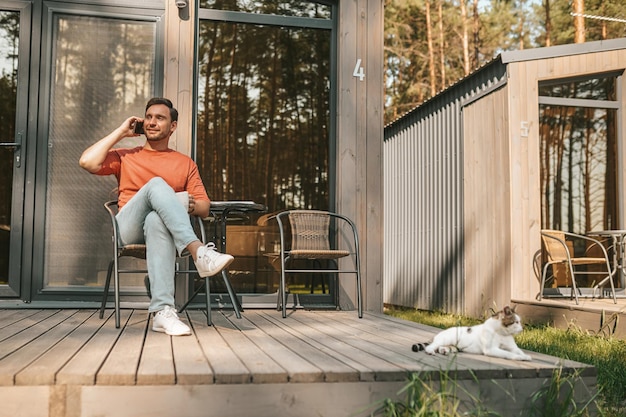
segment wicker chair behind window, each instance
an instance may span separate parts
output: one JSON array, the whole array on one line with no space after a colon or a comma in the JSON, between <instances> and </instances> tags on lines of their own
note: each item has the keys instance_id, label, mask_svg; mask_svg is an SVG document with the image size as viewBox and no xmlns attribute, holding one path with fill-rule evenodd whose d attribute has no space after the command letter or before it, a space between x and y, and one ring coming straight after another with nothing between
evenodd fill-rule
<instances>
[{"instance_id":1,"label":"wicker chair behind window","mask_svg":"<svg viewBox=\"0 0 626 417\"><path fill-rule=\"evenodd\" d=\"M556 230L542 230L541 233L546 262L543 269L540 291L537 297L538 301L542 299L546 281L551 278L555 279L558 272L565 274L567 280L571 282L571 296L578 302L579 290L576 275L598 275L602 278L595 282L593 295L595 296L595 290L610 283L611 294L616 304L616 296L612 277L616 271L612 269L607 251L600 241L587 236ZM575 247L584 245L585 253L580 256L576 256ZM548 278L548 269L552 265L553 275ZM601 254L602 257L589 255L590 251ZM591 268L595 264L599 269ZM586 269L580 269L583 265Z\"/></svg>"},{"instance_id":2,"label":"wicker chair behind window","mask_svg":"<svg viewBox=\"0 0 626 417\"><path fill-rule=\"evenodd\" d=\"M280 252L276 255L280 258L281 278L278 302L278 308L282 310L282 317L286 318L286 274L307 273L323 273L356 274L357 307L359 318L362 318L362 286L361 281L358 236L355 224L347 217L327 211L309 210L292 210L279 213L276 217L278 222L280 237ZM353 257L353 269L346 269L340 268L340 263L335 261L336 269L328 267L323 268L321 263L315 263L311 265L320 265L320 268L302 269L288 268L290 261L298 259L336 261L349 256Z\"/></svg>"}]
</instances>

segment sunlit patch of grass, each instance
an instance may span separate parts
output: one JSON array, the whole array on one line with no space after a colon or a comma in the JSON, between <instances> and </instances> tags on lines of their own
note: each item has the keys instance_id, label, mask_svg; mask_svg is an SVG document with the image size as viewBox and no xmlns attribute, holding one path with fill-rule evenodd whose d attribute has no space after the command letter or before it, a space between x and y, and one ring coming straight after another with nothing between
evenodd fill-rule
<instances>
[{"instance_id":1,"label":"sunlit patch of grass","mask_svg":"<svg viewBox=\"0 0 626 417\"><path fill-rule=\"evenodd\" d=\"M444 329L449 327L458 326L470 326L479 324L483 321L481 320L465 316L447 314L439 312L430 312L421 310L407 309L393 308L386 310L386 313L395 317L427 325Z\"/></svg>"}]
</instances>

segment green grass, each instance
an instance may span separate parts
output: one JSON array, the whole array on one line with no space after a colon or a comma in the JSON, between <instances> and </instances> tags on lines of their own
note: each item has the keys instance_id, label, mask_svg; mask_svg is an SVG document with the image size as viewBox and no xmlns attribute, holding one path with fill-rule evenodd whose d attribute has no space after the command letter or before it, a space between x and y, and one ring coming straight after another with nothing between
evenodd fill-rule
<instances>
[{"instance_id":1,"label":"green grass","mask_svg":"<svg viewBox=\"0 0 626 417\"><path fill-rule=\"evenodd\" d=\"M403 309L387 309L385 313L395 317L427 325L444 329L449 327L458 326L470 326L481 323L482 320L469 317L442 313L440 312L431 312L419 310Z\"/></svg>"},{"instance_id":2,"label":"green grass","mask_svg":"<svg viewBox=\"0 0 626 417\"><path fill-rule=\"evenodd\" d=\"M516 342L520 348L561 358L589 364L595 366L598 374L597 378L599 393L597 402L601 409L602 415L609 417L626 416L626 341L605 335L596 335L590 334L573 325L566 329L559 329L546 325L531 326L526 324L524 332L516 337ZM406 309L389 309L386 313L392 316L440 328L445 328L462 325L473 325L483 322L478 319L455 315Z\"/></svg>"},{"instance_id":3,"label":"green grass","mask_svg":"<svg viewBox=\"0 0 626 417\"><path fill-rule=\"evenodd\" d=\"M521 409L511 410L510 404L499 404L508 410L502 415L488 408L476 395L481 393L470 392L459 385L448 370L441 370L438 375L417 373L409 374L407 383L397 394L404 399L396 400L386 398L367 407L374 410L370 413L371 417L536 417L573 417L608 416L598 409L595 394L581 402L577 395L576 385L580 386L580 373L564 375L562 368L554 369L551 379L541 388L532 394L527 405ZM510 400L515 402L514 393L501 386L505 395L511 395ZM479 385L478 379L474 376L475 385ZM357 414L362 415L364 410L360 410ZM504 397L501 401L508 402Z\"/></svg>"},{"instance_id":4,"label":"green grass","mask_svg":"<svg viewBox=\"0 0 626 417\"><path fill-rule=\"evenodd\" d=\"M442 371L435 380L430 376L424 376L418 373L410 374L406 385L398 394L406 396L406 401L395 401L385 398L371 415L386 417L458 417L470 415L472 416L497 417L498 415L482 409L478 400L467 392L457 392L459 387L446 371ZM458 394L466 394L467 399L462 402ZM466 410L467 409L472 409L471 415Z\"/></svg>"}]
</instances>

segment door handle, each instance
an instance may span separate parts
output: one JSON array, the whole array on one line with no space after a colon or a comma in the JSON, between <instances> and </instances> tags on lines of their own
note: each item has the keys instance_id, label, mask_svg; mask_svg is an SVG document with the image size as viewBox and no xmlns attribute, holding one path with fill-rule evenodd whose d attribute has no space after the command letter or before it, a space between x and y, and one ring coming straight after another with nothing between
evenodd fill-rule
<instances>
[{"instance_id":1,"label":"door handle","mask_svg":"<svg viewBox=\"0 0 626 417\"><path fill-rule=\"evenodd\" d=\"M18 141L16 142L0 142L0 147L14 147L15 149L15 165L18 169L21 165L21 142L22 134L21 132L17 134Z\"/></svg>"}]
</instances>

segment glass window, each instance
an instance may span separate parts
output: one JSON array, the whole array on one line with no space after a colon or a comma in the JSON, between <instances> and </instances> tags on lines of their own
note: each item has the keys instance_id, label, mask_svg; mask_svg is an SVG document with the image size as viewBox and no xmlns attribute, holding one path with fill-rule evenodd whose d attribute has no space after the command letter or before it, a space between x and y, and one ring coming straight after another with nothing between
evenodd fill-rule
<instances>
[{"instance_id":1,"label":"glass window","mask_svg":"<svg viewBox=\"0 0 626 417\"><path fill-rule=\"evenodd\" d=\"M117 184L113 177L98 177L87 173L78 166L78 160L83 150L108 133L130 115L142 115L146 101L153 93L153 76L155 68L156 27L154 22L128 21L118 19L56 14L53 19L53 30L50 116L47 149L48 175L47 179L45 245L45 286L94 285L103 284L111 254L110 241L101 237L111 234L110 222L102 205L110 196ZM143 143L142 137L126 139L120 146L131 146Z\"/></svg>"},{"instance_id":2,"label":"glass window","mask_svg":"<svg viewBox=\"0 0 626 417\"><path fill-rule=\"evenodd\" d=\"M250 200L267 205L270 211L288 208L308 208L329 209L330 41L330 31L304 28L289 28L225 22L201 21L200 25L197 135L197 152L196 159L211 199L216 200Z\"/></svg>"},{"instance_id":3,"label":"glass window","mask_svg":"<svg viewBox=\"0 0 626 417\"><path fill-rule=\"evenodd\" d=\"M331 74L332 26L327 21L322 29L318 20L307 17L330 17L330 7L308 2L260 2L244 1L218 2L202 2L202 6L247 12L245 22L237 19L245 14L228 14L228 21L213 19L226 16L215 13L200 13L199 36L196 160L211 200L250 200L266 205L270 213L284 209L330 209L330 153L334 143L331 137ZM279 239L274 224L258 222L255 218L232 219L228 226L226 251L236 256L228 270L238 293L270 294L277 290L278 275L274 258L270 256ZM308 296L317 297L314 304L332 303L335 285L328 282L310 277L290 283L290 293L300 292L300 302L305 303ZM259 14L279 14L270 19ZM276 303L273 295L268 302Z\"/></svg>"},{"instance_id":4,"label":"glass window","mask_svg":"<svg viewBox=\"0 0 626 417\"><path fill-rule=\"evenodd\" d=\"M617 80L615 76L597 77L598 76L583 80L558 81L547 83L542 83L539 88L539 96L579 99L604 100L616 101L616 84Z\"/></svg>"},{"instance_id":5,"label":"glass window","mask_svg":"<svg viewBox=\"0 0 626 417\"><path fill-rule=\"evenodd\" d=\"M0 11L0 104L1 108L0 115L0 143L13 143L15 138L17 95L18 64L19 28L20 17L19 12L7 11ZM9 146L0 146L0 285L6 285L9 281L9 264L12 196L13 192L13 172L14 148Z\"/></svg>"},{"instance_id":6,"label":"glass window","mask_svg":"<svg viewBox=\"0 0 626 417\"><path fill-rule=\"evenodd\" d=\"M597 107L583 107L563 105L540 105L541 170L542 214L542 227L557 229L583 234L589 231L619 228L619 214L617 174L619 161L617 151L617 110L604 108L599 101ZM598 100L615 100L616 77L597 77L577 82L571 81L540 86L540 91L543 96Z\"/></svg>"},{"instance_id":7,"label":"glass window","mask_svg":"<svg viewBox=\"0 0 626 417\"><path fill-rule=\"evenodd\" d=\"M201 0L199 4L200 8L235 11L245 12L246 13L271 14L275 15L331 19L331 6L318 3L306 2L296 0L288 1L273 0L269 1L247 0Z\"/></svg>"}]
</instances>

